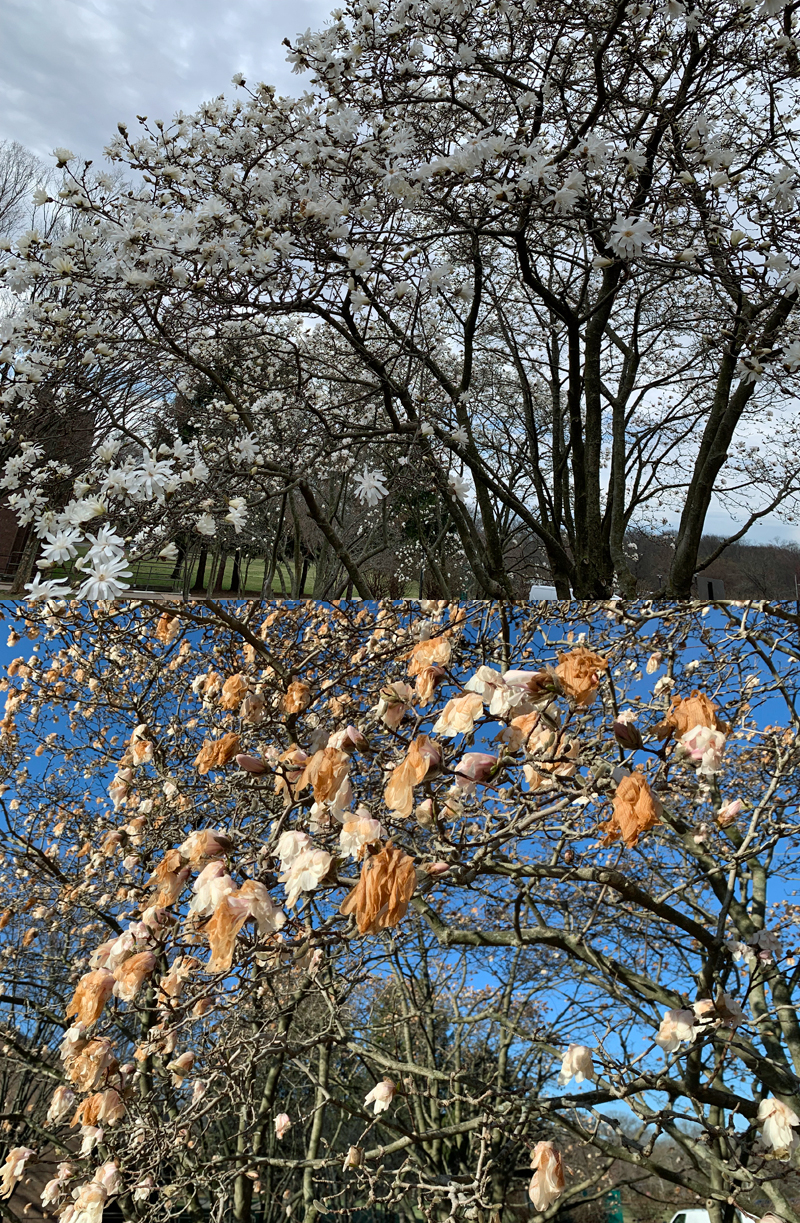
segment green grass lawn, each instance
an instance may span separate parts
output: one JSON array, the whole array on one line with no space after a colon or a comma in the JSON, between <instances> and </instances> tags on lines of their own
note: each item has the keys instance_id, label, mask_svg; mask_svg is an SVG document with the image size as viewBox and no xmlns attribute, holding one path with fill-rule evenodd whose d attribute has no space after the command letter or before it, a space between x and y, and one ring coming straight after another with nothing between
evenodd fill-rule
<instances>
[{"instance_id":1,"label":"green grass lawn","mask_svg":"<svg viewBox=\"0 0 800 1223\"><path fill-rule=\"evenodd\" d=\"M174 561L141 560L131 566L133 574L131 583L135 588L163 592L179 592L183 587L183 573L177 578L173 578ZM265 562L263 558L240 562L241 595L260 596L264 578ZM271 596L291 597L292 581L292 569L283 562L272 579ZM231 590L235 558L230 554L227 558L221 586L217 578L214 593L237 593ZM314 589L315 566L309 565L301 597L310 597ZM194 592L199 568L199 558L195 558L192 563L189 589ZM66 572L60 565L46 572L48 576L57 579L66 576ZM213 561L210 555L206 562L203 591L205 592L212 568ZM405 594L406 598L418 598L418 585L411 582Z\"/></svg>"}]
</instances>

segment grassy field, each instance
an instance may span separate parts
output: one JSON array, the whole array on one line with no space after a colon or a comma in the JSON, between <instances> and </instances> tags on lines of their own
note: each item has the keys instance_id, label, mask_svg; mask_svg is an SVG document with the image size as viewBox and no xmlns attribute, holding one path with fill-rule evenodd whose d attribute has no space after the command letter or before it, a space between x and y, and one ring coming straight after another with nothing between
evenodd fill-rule
<instances>
[{"instance_id":1,"label":"grassy field","mask_svg":"<svg viewBox=\"0 0 800 1223\"><path fill-rule=\"evenodd\" d=\"M173 578L174 562L154 559L140 561L131 566L133 574L131 583L136 589L179 593L182 588L183 574L177 579ZM260 558L240 563L241 595L260 596L264 579L265 561ZM292 581L292 569L283 563L272 579L271 596L291 597ZM231 589L235 562L233 555L228 555L221 584L216 578L214 593L237 594ZM310 565L307 571L304 588L299 597L311 597L315 580L315 567ZM199 565L199 557L192 561L189 590L196 594L201 593L196 588ZM212 569L212 557L207 557L202 589L205 593ZM66 571L59 565L48 571L48 576L57 579L66 576ZM406 598L418 598L418 585L412 582L404 593Z\"/></svg>"}]
</instances>

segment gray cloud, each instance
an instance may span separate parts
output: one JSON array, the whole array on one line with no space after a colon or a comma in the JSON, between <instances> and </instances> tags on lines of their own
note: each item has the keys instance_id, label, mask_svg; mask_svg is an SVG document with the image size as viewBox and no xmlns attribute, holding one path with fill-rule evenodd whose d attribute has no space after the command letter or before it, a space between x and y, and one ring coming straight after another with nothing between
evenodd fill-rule
<instances>
[{"instance_id":1,"label":"gray cloud","mask_svg":"<svg viewBox=\"0 0 800 1223\"><path fill-rule=\"evenodd\" d=\"M302 92L302 79L292 75L281 40L306 28L322 26L334 0L138 0L3 0L3 54L0 63L0 138L15 139L49 161L53 147L67 146L80 156L101 160L103 147L115 133L119 120L134 124L137 113L168 121L177 110L194 110L203 101L220 93L233 94L230 78L237 71L275 85L284 93Z\"/></svg>"}]
</instances>

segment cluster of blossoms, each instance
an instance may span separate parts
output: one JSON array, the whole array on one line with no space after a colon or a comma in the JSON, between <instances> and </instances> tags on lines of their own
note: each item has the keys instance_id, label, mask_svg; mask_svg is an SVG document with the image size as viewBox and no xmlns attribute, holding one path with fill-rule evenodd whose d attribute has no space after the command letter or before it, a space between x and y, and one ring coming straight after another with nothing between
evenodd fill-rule
<instances>
[{"instance_id":1,"label":"cluster of blossoms","mask_svg":"<svg viewBox=\"0 0 800 1223\"><path fill-rule=\"evenodd\" d=\"M56 752L44 708L69 716L71 752L85 729L104 788L99 819L75 795L58 804L58 824L41 839L66 882L33 912L38 924L65 903L113 914L113 929L78 923L81 947L65 997L61 1082L49 1100L47 1125L75 1129L75 1156L60 1166L44 1192L49 1205L74 1223L122 1192L148 1203L163 1192L159 1161L148 1164L140 1134L161 1091L174 1100L180 1129L197 1141L206 1118L220 1108L231 1051L252 1048L252 1015L260 1016L257 1055L273 1061L308 1038L296 1030L287 1046L280 1019L298 993L335 1019L313 1054L331 1037L357 1049L369 1068L347 1103L360 1122L396 1133L413 1113L415 1090L408 1061L372 1047L369 1033L338 1036L347 1020L346 986L334 985L338 956L350 967L412 944L427 919L445 947L466 936L519 938L530 948L537 933L521 901L510 919L517 877L543 880L538 909L588 878L592 905L605 888L661 914L704 944L707 932L678 906L649 897L641 882L679 837L688 861L718 868L706 842L733 863L742 799L724 800L721 783L750 784L739 752L753 728L739 728L738 706L693 665L649 687L667 648L639 664L628 639L564 635L543 656L538 619L525 644L503 652L475 627L487 610L430 601L422 605L273 607L258 630L247 612L235 642L197 647L202 610L105 605L90 612L53 602L27 613L56 637L73 615L104 627L103 643L17 658L10 666L2 737L9 752L24 734L39 734L43 754ZM732 988L689 1004L666 975L642 1000L669 995L655 1044L668 1055L623 1060L602 1041L589 1048L587 1015L541 1040L559 1088L591 1081L586 1103L618 1101L621 1084L655 1085L687 1056L701 1061L749 1047L759 1036ZM540 1212L573 1192L578 1170L557 1129L533 1144L530 1200ZM742 1106L762 1137L758 1150L781 1161L794 1147L795 1112L768 1078L769 1094ZM758 959L760 979L779 970L780 944L733 896L728 920L736 934L721 953L729 973L742 944ZM287 1088L263 1105L261 1120L288 1159L308 1134L310 1113ZM379 1158L351 1127L336 1152L307 1156L358 1179ZM714 789L704 788L684 742L700 728L724 737ZM589 972L637 979L624 962L606 955L604 940L630 917L620 902L598 940L588 933ZM666 775L679 796L701 794L717 817L701 841L662 781ZM33 956L44 940L15 899L0 924L24 923L19 954ZM474 870L490 881L489 916L472 922ZM94 725L109 699L124 710L124 739ZM574 1105L577 1097L558 1091L536 1124ZM501 1110L487 1112L485 1124L494 1126L517 1097L501 1088ZM637 709L618 708L623 670L634 677L625 698ZM26 704L36 711L40 732L22 723ZM156 1131L169 1146L173 1120L169 1116ZM564 939L560 916L543 941ZM523 851L541 834L544 853ZM555 980L546 948L540 970ZM703 687L679 694L689 675ZM554 860L550 838L564 838ZM299 651L313 661L295 667ZM24 795L22 773L12 783Z\"/></svg>"}]
</instances>

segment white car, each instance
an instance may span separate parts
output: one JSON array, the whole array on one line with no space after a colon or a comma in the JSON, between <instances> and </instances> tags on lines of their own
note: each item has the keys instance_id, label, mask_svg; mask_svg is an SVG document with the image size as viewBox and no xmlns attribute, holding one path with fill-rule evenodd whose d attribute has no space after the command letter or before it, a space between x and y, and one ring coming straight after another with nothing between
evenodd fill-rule
<instances>
[{"instance_id":1,"label":"white car","mask_svg":"<svg viewBox=\"0 0 800 1223\"><path fill-rule=\"evenodd\" d=\"M676 1212L669 1223L710 1223L710 1216L706 1208L687 1207ZM737 1223L759 1223L755 1216L738 1209L736 1215Z\"/></svg>"}]
</instances>

